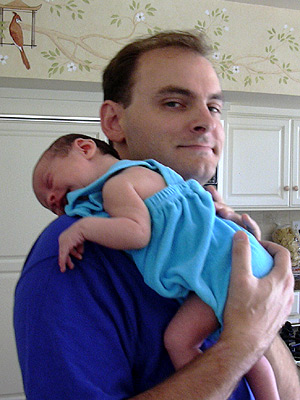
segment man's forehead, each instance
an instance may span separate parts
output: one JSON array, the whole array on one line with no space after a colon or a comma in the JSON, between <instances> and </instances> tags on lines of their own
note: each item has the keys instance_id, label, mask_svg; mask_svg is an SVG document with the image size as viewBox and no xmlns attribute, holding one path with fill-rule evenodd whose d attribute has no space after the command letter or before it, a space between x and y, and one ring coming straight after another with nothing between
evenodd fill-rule
<instances>
[{"instance_id":1,"label":"man's forehead","mask_svg":"<svg viewBox=\"0 0 300 400\"><path fill-rule=\"evenodd\" d=\"M132 90L148 96L151 92L157 98L166 95L180 95L192 98L198 97L200 92L210 99L223 102L223 96L219 79L211 63L205 58L199 54L194 52L185 50L168 48L169 49L162 49L152 50L144 54L141 58L135 73L134 80L134 84Z\"/></svg>"}]
</instances>

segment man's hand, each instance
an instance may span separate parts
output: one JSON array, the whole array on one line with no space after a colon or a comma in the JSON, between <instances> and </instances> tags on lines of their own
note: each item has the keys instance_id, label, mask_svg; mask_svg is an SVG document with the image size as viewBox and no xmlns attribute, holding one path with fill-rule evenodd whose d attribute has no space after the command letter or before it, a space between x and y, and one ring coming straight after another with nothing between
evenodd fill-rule
<instances>
[{"instance_id":1,"label":"man's hand","mask_svg":"<svg viewBox=\"0 0 300 400\"><path fill-rule=\"evenodd\" d=\"M255 236L257 240L261 240L261 232L258 224L247 214L238 215L233 209L226 205L223 200L219 193L214 186L205 186L206 190L211 193L213 199L215 204L216 212L222 218L230 220L234 222L247 230Z\"/></svg>"},{"instance_id":2,"label":"man's hand","mask_svg":"<svg viewBox=\"0 0 300 400\"><path fill-rule=\"evenodd\" d=\"M290 255L288 251L282 247L270 242L261 242L266 249L274 258L274 266L272 270L266 277L259 279L253 276L251 270L251 255L248 237L244 232L240 231L235 234L233 242L232 261L232 269L231 278L227 301L224 313L224 330L221 335L226 340L238 342L245 351L249 351L254 353L258 356L262 356L271 344L279 330L289 314L293 303L293 293L294 281L291 266Z\"/></svg>"},{"instance_id":3,"label":"man's hand","mask_svg":"<svg viewBox=\"0 0 300 400\"><path fill-rule=\"evenodd\" d=\"M74 265L72 261L70 256L73 256L81 261L84 248L83 244L85 239L81 232L80 225L80 220L76 222L63 232L61 234L59 237L59 265L61 272L66 272L66 265L70 269L74 269Z\"/></svg>"}]
</instances>

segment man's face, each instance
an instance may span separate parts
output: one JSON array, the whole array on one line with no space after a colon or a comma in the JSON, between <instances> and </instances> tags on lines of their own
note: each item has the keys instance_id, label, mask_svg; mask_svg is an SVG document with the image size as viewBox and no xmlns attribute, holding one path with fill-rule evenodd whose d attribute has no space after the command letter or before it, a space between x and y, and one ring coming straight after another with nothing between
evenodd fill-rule
<instances>
[{"instance_id":1,"label":"man's face","mask_svg":"<svg viewBox=\"0 0 300 400\"><path fill-rule=\"evenodd\" d=\"M131 104L127 108L122 110L120 121L125 141L121 154L121 158L140 159L153 158L175 170L186 179L193 178L203 184L213 176L222 151L224 139L224 133L220 120L222 105L222 99L221 90L218 78L211 64L203 57L193 52L176 48L165 48L150 51L141 56L135 73Z\"/></svg>"}]
</instances>

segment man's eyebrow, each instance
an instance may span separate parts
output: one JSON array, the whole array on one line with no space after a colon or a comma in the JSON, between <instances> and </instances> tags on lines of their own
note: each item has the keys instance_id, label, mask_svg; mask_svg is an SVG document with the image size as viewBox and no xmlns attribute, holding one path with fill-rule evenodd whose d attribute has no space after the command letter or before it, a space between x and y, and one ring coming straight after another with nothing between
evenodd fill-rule
<instances>
[{"instance_id":1,"label":"man's eyebrow","mask_svg":"<svg viewBox=\"0 0 300 400\"><path fill-rule=\"evenodd\" d=\"M163 88L158 91L157 96L159 96L171 94L177 94L192 98L196 98L197 97L195 92L191 91L191 90L180 87L174 86L168 86ZM224 96L222 92L220 91L209 96L210 101L211 100L219 100L223 102L224 102Z\"/></svg>"},{"instance_id":2,"label":"man's eyebrow","mask_svg":"<svg viewBox=\"0 0 300 400\"><path fill-rule=\"evenodd\" d=\"M223 102L224 102L224 96L222 92L217 92L219 93L212 94L209 98L212 100L219 100Z\"/></svg>"},{"instance_id":3,"label":"man's eyebrow","mask_svg":"<svg viewBox=\"0 0 300 400\"><path fill-rule=\"evenodd\" d=\"M169 94L178 94L183 95L189 97L196 97L196 95L191 91L187 89L181 88L183 87L173 86L167 86L162 88L157 92L157 96L159 96Z\"/></svg>"}]
</instances>

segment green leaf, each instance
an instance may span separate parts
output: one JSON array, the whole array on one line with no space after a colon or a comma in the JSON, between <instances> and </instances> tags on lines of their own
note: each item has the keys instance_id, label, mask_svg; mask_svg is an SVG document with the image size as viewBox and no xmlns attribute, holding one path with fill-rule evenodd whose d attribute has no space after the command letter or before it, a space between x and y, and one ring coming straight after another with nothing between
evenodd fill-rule
<instances>
[{"instance_id":1,"label":"green leaf","mask_svg":"<svg viewBox=\"0 0 300 400\"><path fill-rule=\"evenodd\" d=\"M61 66L60 71L59 70L60 74L62 74L64 70L64 66Z\"/></svg>"}]
</instances>

